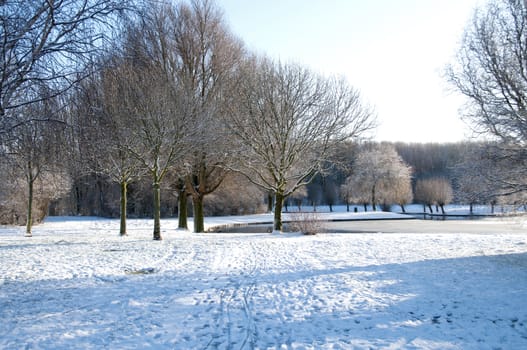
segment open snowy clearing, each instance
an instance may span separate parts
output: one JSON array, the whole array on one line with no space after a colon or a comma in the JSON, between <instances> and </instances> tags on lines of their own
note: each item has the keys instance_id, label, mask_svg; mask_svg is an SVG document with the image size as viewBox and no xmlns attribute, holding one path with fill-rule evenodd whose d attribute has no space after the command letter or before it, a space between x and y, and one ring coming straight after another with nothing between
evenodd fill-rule
<instances>
[{"instance_id":1,"label":"open snowy clearing","mask_svg":"<svg viewBox=\"0 0 527 350\"><path fill-rule=\"evenodd\" d=\"M0 227L0 349L70 349L75 348L98 349L371 349L527 349L527 233L482 234L444 233L431 234L399 233L321 234L316 236L257 234L196 234L174 230L176 220L162 220L163 242L151 241L152 220L129 220L129 237L118 237L118 220L87 218L53 218L35 228L33 238L23 238L23 227ZM525 228L525 222L516 218L512 223Z\"/></svg>"}]
</instances>

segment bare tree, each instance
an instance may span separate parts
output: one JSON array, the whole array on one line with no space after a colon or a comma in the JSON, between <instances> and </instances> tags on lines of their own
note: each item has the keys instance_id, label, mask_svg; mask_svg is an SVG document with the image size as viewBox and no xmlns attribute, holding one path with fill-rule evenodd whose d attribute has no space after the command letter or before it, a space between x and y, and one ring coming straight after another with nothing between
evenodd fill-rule
<instances>
[{"instance_id":1,"label":"bare tree","mask_svg":"<svg viewBox=\"0 0 527 350\"><path fill-rule=\"evenodd\" d=\"M455 199L461 203L469 204L471 215L473 212L473 205L488 203L493 204L496 200L500 193L499 186L499 181L494 181L493 178L501 178L501 170L497 168L495 162L489 155L487 151L489 149L487 144L481 143L475 144L467 144L463 152L463 161L456 165L455 170Z\"/></svg>"},{"instance_id":2,"label":"bare tree","mask_svg":"<svg viewBox=\"0 0 527 350\"><path fill-rule=\"evenodd\" d=\"M160 227L160 190L161 182L169 169L173 166L175 162L181 160L187 148L187 125L184 119L184 113L178 110L178 98L175 92L162 76L157 80L151 75L140 74L127 81L128 87L132 87L134 83L136 87L131 89L125 98L134 101L131 112L135 111L137 119L137 128L132 129L133 134L139 142L128 149L135 157L141 161L150 174L153 183L154 205L154 239L161 240ZM134 69L133 77L138 72ZM147 96L142 95L147 91Z\"/></svg>"},{"instance_id":3,"label":"bare tree","mask_svg":"<svg viewBox=\"0 0 527 350\"><path fill-rule=\"evenodd\" d=\"M20 176L24 179L27 190L26 201L26 236L32 237L34 198L37 194L37 184L41 192L46 192L45 196L54 198L52 190L58 194L68 190L67 185L60 189L58 178L64 178L60 160L61 144L65 127L65 122L58 122L61 118L56 116L59 107L58 98L47 98L39 102L17 108L11 111L21 115L16 119L26 121L16 128L10 130L7 144L2 145L7 155L6 165L12 168L13 176ZM42 85L38 96L48 96L53 93ZM45 191L41 181L44 177L48 183ZM56 119L54 123L41 121L52 119ZM56 185L56 188L51 185Z\"/></svg>"},{"instance_id":4,"label":"bare tree","mask_svg":"<svg viewBox=\"0 0 527 350\"><path fill-rule=\"evenodd\" d=\"M0 18L0 132L8 130L22 122L16 120L16 113L10 113L10 111L24 105L40 101L49 97L40 95L37 87L44 82L48 85L53 86L55 94L59 94L68 89L83 77L85 59L101 47L111 31L109 30L118 13L131 7L131 1L99 0L65 0L61 1L33 0L24 2L8 0L1 3Z\"/></svg>"},{"instance_id":5,"label":"bare tree","mask_svg":"<svg viewBox=\"0 0 527 350\"><path fill-rule=\"evenodd\" d=\"M125 42L124 60L115 69L109 92L110 101L107 106L114 116L121 116L114 119L118 129L127 129L127 137L135 142L123 144L124 150L140 161L151 177L153 185L154 228L153 235L155 240L161 240L160 221L160 205L161 183L169 170L181 161L188 148L189 126L185 101L182 97L181 90L170 71L165 68L171 64L170 58L159 54L157 45L166 39L164 29L164 13L155 8L152 12L147 14L143 21L129 28L129 35Z\"/></svg>"},{"instance_id":6,"label":"bare tree","mask_svg":"<svg viewBox=\"0 0 527 350\"><path fill-rule=\"evenodd\" d=\"M194 232L204 232L203 198L217 189L225 177L228 163L232 158L229 151L228 136L225 129L222 116L225 112L226 95L230 94L229 81L244 54L242 43L230 33L221 12L211 0L192 0L189 5L182 3L176 7L174 23L174 52L178 61L177 74L188 108L188 119L191 123L197 137L193 139L192 150L185 157L188 172L185 177L186 190L193 200Z\"/></svg>"},{"instance_id":7,"label":"bare tree","mask_svg":"<svg viewBox=\"0 0 527 350\"><path fill-rule=\"evenodd\" d=\"M523 0L494 0L475 12L471 24L466 28L461 46L458 53L456 63L447 67L446 76L455 88L468 97L467 108L464 109L465 118L472 124L477 132L489 135L500 142L501 152L495 155L499 158L507 157L513 162L521 166L523 174L527 166L527 5ZM509 194L527 190L527 183L524 176L518 176L503 171L502 183Z\"/></svg>"},{"instance_id":8,"label":"bare tree","mask_svg":"<svg viewBox=\"0 0 527 350\"><path fill-rule=\"evenodd\" d=\"M146 172L142 162L129 149L138 149L137 139L132 132L133 128L128 125L136 122L127 108L122 108L127 104L122 100L126 93L123 87L131 79L126 69L126 64L122 58L114 57L106 66L81 83L80 87L74 97L77 116L76 126L79 130L78 139L84 151L83 162L83 168L87 171L108 176L111 181L120 185L120 235L126 235L127 203L128 185L144 176Z\"/></svg>"},{"instance_id":9,"label":"bare tree","mask_svg":"<svg viewBox=\"0 0 527 350\"><path fill-rule=\"evenodd\" d=\"M230 105L234 107L227 122L240 147L238 154L242 160L236 170L242 172L254 183L266 191L275 192L274 231L282 231L281 213L285 198L301 187L309 183L318 172L322 171L324 166L332 155L339 142L360 136L374 126L373 114L370 109L361 104L358 91L352 88L343 79L330 79L319 76L298 65L274 63L268 60L251 59L241 73L238 85L239 98Z\"/></svg>"}]
</instances>

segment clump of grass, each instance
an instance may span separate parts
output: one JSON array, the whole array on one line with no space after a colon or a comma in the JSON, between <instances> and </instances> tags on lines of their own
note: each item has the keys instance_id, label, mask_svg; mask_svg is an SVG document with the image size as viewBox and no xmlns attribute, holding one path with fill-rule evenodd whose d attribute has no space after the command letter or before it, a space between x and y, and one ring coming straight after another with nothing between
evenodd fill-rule
<instances>
[{"instance_id":1,"label":"clump of grass","mask_svg":"<svg viewBox=\"0 0 527 350\"><path fill-rule=\"evenodd\" d=\"M299 212L290 214L291 220L290 226L292 231L296 231L300 232L305 235L314 235L323 231L324 231L325 225L324 221L321 219L319 214L315 212Z\"/></svg>"},{"instance_id":2,"label":"clump of grass","mask_svg":"<svg viewBox=\"0 0 527 350\"><path fill-rule=\"evenodd\" d=\"M156 271L155 270L154 268L144 268L140 269L125 269L125 273L127 274L134 275L143 275L152 274Z\"/></svg>"}]
</instances>

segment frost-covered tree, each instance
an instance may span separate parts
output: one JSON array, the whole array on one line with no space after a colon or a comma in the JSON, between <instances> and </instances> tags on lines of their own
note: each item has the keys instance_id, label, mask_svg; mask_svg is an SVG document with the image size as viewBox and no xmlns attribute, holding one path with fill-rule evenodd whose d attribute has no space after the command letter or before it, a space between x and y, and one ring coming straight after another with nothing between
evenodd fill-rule
<instances>
[{"instance_id":1,"label":"frost-covered tree","mask_svg":"<svg viewBox=\"0 0 527 350\"><path fill-rule=\"evenodd\" d=\"M429 207L430 212L433 214L432 205L436 204L440 207L443 214L445 215L444 206L450 203L453 197L453 192L451 184L449 180L445 178L430 178L426 179L420 179L416 182L415 195L415 200Z\"/></svg>"},{"instance_id":2,"label":"frost-covered tree","mask_svg":"<svg viewBox=\"0 0 527 350\"><path fill-rule=\"evenodd\" d=\"M398 154L394 147L388 144L382 144L377 146L365 145L362 150L358 154L353 164L352 174L347 179L342 190L352 194L350 197L359 203L371 203L375 211L378 204L383 203L389 204L395 203L404 205L411 200L411 169L402 159Z\"/></svg>"},{"instance_id":3,"label":"frost-covered tree","mask_svg":"<svg viewBox=\"0 0 527 350\"><path fill-rule=\"evenodd\" d=\"M285 199L299 188L309 183L318 172L323 171L328 159L334 154L335 146L345 140L359 137L374 126L374 117L371 109L362 104L358 91L351 87L342 79L322 77L299 65L278 63L265 59L252 58L247 60L246 66L241 70L236 89L239 97L232 101L230 114L226 121L237 143L236 151L241 160L235 170L244 173L249 180L266 191L271 191L275 194L274 231L282 231L281 213Z\"/></svg>"},{"instance_id":4,"label":"frost-covered tree","mask_svg":"<svg viewBox=\"0 0 527 350\"><path fill-rule=\"evenodd\" d=\"M351 176L346 179L345 183L341 185L341 193L345 193L347 197L347 204L354 203L360 204L364 207L364 211L368 211L368 206L371 202L371 188L368 182L363 181L358 177Z\"/></svg>"},{"instance_id":5,"label":"frost-covered tree","mask_svg":"<svg viewBox=\"0 0 527 350\"><path fill-rule=\"evenodd\" d=\"M411 203L413 199L413 193L411 181L411 168L407 166L400 170L400 173L394 178L392 183L388 185L389 187L381 191L385 193L384 202L390 204L395 204L399 205L403 213L406 212L405 206Z\"/></svg>"}]
</instances>

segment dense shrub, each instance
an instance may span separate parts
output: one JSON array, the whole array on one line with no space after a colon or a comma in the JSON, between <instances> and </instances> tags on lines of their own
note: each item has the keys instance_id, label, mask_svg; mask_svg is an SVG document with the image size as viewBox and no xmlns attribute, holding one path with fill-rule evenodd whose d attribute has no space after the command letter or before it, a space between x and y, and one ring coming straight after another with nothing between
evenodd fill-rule
<instances>
[{"instance_id":1,"label":"dense shrub","mask_svg":"<svg viewBox=\"0 0 527 350\"><path fill-rule=\"evenodd\" d=\"M259 213L263 212L267 209L264 200L265 194L243 176L235 174L230 174L225 179L217 190L211 194L205 197L204 207L205 215L210 216L233 215L239 215Z\"/></svg>"}]
</instances>

